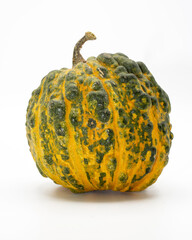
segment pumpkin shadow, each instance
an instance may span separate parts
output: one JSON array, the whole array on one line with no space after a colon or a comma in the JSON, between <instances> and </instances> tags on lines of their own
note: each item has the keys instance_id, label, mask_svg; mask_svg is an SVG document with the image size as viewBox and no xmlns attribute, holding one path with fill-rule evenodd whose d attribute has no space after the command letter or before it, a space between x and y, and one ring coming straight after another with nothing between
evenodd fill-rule
<instances>
[{"instance_id":1,"label":"pumpkin shadow","mask_svg":"<svg viewBox=\"0 0 192 240\"><path fill-rule=\"evenodd\" d=\"M88 203L86 202L95 203L104 203L130 201L139 201L147 199L149 199L157 197L157 192L152 190L152 189L139 192L117 192L109 190L107 191L96 191L84 193L73 193L69 190L62 187L58 187L53 191L48 193L50 197L58 200L76 202L83 202Z\"/></svg>"}]
</instances>

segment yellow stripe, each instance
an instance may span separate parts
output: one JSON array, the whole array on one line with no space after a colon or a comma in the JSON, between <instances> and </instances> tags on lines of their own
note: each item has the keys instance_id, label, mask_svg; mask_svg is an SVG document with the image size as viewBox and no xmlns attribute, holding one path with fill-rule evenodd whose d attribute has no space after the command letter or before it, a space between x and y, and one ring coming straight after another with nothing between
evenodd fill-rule
<instances>
[{"instance_id":1,"label":"yellow stripe","mask_svg":"<svg viewBox=\"0 0 192 240\"><path fill-rule=\"evenodd\" d=\"M69 118L71 107L71 103L65 96L65 88L64 86L65 82L63 82L63 88L62 86L63 93L64 99L65 97L66 109L66 125L68 130L69 138L68 150L69 152L70 160L73 164L73 168L75 173L74 176L75 179L81 184L82 184L86 191L92 188L91 184L90 183L87 178L86 172L85 172L84 168L81 163L83 157L82 154L78 154L77 151L77 149L82 152L82 145L81 147L78 143L78 146L74 138L75 134L74 128L70 123L70 118Z\"/></svg>"}]
</instances>

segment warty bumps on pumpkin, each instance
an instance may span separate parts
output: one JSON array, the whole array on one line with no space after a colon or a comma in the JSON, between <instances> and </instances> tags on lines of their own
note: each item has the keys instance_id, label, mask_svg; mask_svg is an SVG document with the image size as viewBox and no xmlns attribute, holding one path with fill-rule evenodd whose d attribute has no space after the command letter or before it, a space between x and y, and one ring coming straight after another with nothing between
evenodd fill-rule
<instances>
[{"instance_id":1,"label":"warty bumps on pumpkin","mask_svg":"<svg viewBox=\"0 0 192 240\"><path fill-rule=\"evenodd\" d=\"M168 161L168 156L173 136L169 119L170 107L170 102L167 94L157 83L145 64L141 62L135 62L122 53L111 54L103 53L97 57L89 57L86 62L80 54L80 50L85 41L95 39L94 34L87 32L83 38L79 40L74 49L72 69L64 69L52 71L42 79L40 86L33 92L27 108L26 123L27 137L31 152L37 167L42 176L51 178L55 182L77 193L97 190L132 191L139 191L143 190L155 182Z\"/></svg>"}]
</instances>

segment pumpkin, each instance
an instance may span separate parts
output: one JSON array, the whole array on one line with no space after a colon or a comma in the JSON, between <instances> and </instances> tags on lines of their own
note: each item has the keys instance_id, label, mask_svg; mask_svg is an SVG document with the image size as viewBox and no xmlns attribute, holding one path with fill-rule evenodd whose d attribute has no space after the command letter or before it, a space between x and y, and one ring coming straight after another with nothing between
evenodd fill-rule
<instances>
[{"instance_id":1,"label":"pumpkin","mask_svg":"<svg viewBox=\"0 0 192 240\"><path fill-rule=\"evenodd\" d=\"M79 51L85 42L96 38L93 33L87 32L83 38L79 40L74 49L72 70L64 68L50 72L43 78L39 87L33 91L27 108L26 125L27 137L31 152L37 167L42 176L47 177L76 193L98 190L111 190L124 192L131 191L139 191L143 190L155 182L168 161L168 156L173 136L169 116L171 107L168 96L158 84L144 63L131 60L125 55L121 53L112 54L103 53L96 57L90 57L85 61Z\"/></svg>"}]
</instances>

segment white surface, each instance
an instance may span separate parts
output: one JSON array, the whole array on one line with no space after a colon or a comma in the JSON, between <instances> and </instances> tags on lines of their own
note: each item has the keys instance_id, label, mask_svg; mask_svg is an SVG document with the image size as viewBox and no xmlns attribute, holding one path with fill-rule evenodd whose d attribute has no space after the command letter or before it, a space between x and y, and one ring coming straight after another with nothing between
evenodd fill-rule
<instances>
[{"instance_id":1,"label":"white surface","mask_svg":"<svg viewBox=\"0 0 192 240\"><path fill-rule=\"evenodd\" d=\"M192 212L192 121L192 79L191 75L192 63L192 56L191 1L151 1L84 1L41 1L8 0L10 1L0 1L0 27L1 31L0 44L0 117L0 147L1 151L0 192L0 240L52 240L72 240L119 239L144 240L179 239L192 240L192 224L191 220ZM30 154L25 135L25 115L28 102L32 91L37 88L43 76L52 70L64 67L71 67L71 60L74 44L86 31L92 31L97 37L96 41L87 42L82 49L83 57L96 56L102 52L123 52L133 59L145 62L159 84L169 95L172 106L171 120L173 127L174 138L170 156L170 160L159 179L154 185L143 192L137 193L125 193L99 192L75 195L61 187L54 184L51 180L42 178L38 172Z\"/></svg>"}]
</instances>

